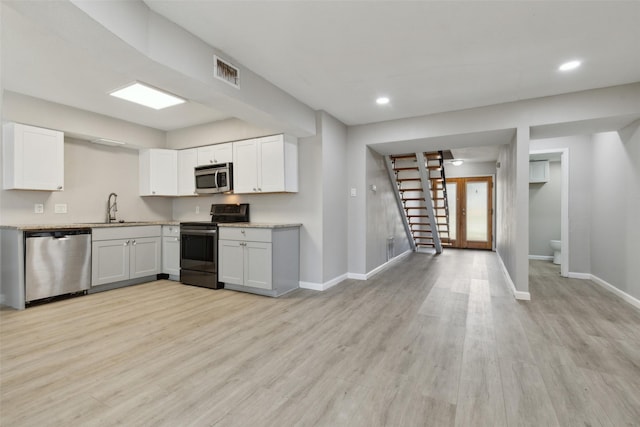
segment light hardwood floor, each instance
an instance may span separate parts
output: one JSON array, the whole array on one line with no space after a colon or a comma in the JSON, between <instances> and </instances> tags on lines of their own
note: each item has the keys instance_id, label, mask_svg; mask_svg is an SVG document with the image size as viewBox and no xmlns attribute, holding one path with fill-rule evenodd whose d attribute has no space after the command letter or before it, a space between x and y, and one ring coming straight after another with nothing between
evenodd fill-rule
<instances>
[{"instance_id":1,"label":"light hardwood floor","mask_svg":"<svg viewBox=\"0 0 640 427\"><path fill-rule=\"evenodd\" d=\"M506 285L494 252L446 250L442 256L414 254L366 282L349 280L323 293L303 290L275 299L223 290L216 291L160 281L30 308L21 312L3 309L0 313L0 426L443 426L640 426L640 312L588 281L561 279L554 264L534 260L531 265L531 302L515 302Z\"/></svg>"}]
</instances>

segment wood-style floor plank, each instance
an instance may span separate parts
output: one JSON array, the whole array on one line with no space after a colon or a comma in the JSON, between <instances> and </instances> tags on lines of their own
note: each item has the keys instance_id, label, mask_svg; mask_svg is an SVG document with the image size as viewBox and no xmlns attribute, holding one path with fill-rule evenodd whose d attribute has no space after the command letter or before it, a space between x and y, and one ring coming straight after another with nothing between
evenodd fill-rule
<instances>
[{"instance_id":1,"label":"wood-style floor plank","mask_svg":"<svg viewBox=\"0 0 640 427\"><path fill-rule=\"evenodd\" d=\"M301 289L276 299L224 290L208 290L164 280L43 305L20 311L0 309L0 426L332 426L585 426L640 425L640 312L589 281L560 278L558 267L547 261L530 262L530 302L514 301L494 252L447 250L441 255L413 254L365 282L351 279L322 293Z\"/></svg>"}]
</instances>

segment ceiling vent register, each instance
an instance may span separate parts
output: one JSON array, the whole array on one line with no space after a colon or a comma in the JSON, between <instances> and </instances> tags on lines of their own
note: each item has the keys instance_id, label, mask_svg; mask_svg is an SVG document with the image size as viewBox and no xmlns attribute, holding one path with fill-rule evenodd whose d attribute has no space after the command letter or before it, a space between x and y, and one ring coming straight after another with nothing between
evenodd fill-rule
<instances>
[{"instance_id":1,"label":"ceiling vent register","mask_svg":"<svg viewBox=\"0 0 640 427\"><path fill-rule=\"evenodd\" d=\"M214 76L219 79L239 89L240 87L240 72L238 68L230 63L215 55L214 56Z\"/></svg>"}]
</instances>

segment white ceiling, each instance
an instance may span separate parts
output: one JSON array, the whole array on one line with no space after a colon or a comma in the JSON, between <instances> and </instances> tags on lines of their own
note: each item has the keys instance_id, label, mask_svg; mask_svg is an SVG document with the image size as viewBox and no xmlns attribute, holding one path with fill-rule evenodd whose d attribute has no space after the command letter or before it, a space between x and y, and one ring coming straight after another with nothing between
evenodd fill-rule
<instances>
[{"instance_id":1,"label":"white ceiling","mask_svg":"<svg viewBox=\"0 0 640 427\"><path fill-rule=\"evenodd\" d=\"M313 108L325 110L347 124L352 125L461 109L640 81L640 1L330 1L187 1L145 0L146 4L155 11L230 55L238 61ZM585 64L571 74L562 74L556 70L563 61L580 58ZM387 95L392 102L381 109L373 101L380 95Z\"/></svg>"},{"instance_id":2,"label":"white ceiling","mask_svg":"<svg viewBox=\"0 0 640 427\"><path fill-rule=\"evenodd\" d=\"M502 1L260 1L146 0L146 5L228 55L229 60L242 64L314 109L327 111L346 124L353 125L454 110L640 81L640 1ZM31 21L2 2L2 78L5 89L165 130L175 129L230 117L223 104L216 108L193 102L158 112L110 98L105 93L145 74L147 82L155 69L151 61L133 50L101 49L98 39L92 52ZM155 75L164 88L178 94L188 90L179 75ZM583 67L567 75L555 70L561 62L576 58L583 60ZM76 26L80 38L91 19L66 24ZM383 108L373 102L380 95L391 97L391 103ZM48 13L56 14L56 3L47 2Z\"/></svg>"}]
</instances>

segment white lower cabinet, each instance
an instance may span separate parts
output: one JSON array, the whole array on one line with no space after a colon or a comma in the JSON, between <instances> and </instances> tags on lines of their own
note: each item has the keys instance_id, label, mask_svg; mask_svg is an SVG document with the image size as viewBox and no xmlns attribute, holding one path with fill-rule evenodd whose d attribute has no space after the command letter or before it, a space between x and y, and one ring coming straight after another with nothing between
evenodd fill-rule
<instances>
[{"instance_id":1,"label":"white lower cabinet","mask_svg":"<svg viewBox=\"0 0 640 427\"><path fill-rule=\"evenodd\" d=\"M161 236L160 226L137 226L133 227L117 227L92 229L92 287L155 275L161 272Z\"/></svg>"},{"instance_id":2,"label":"white lower cabinet","mask_svg":"<svg viewBox=\"0 0 640 427\"><path fill-rule=\"evenodd\" d=\"M245 291L270 296L278 296L297 288L299 281L299 226L271 228L233 227L226 227L220 224L219 241L219 281L224 282L227 289Z\"/></svg>"},{"instance_id":3,"label":"white lower cabinet","mask_svg":"<svg viewBox=\"0 0 640 427\"><path fill-rule=\"evenodd\" d=\"M180 226L163 226L162 231L162 272L169 275L171 279L179 280L180 270Z\"/></svg>"}]
</instances>

